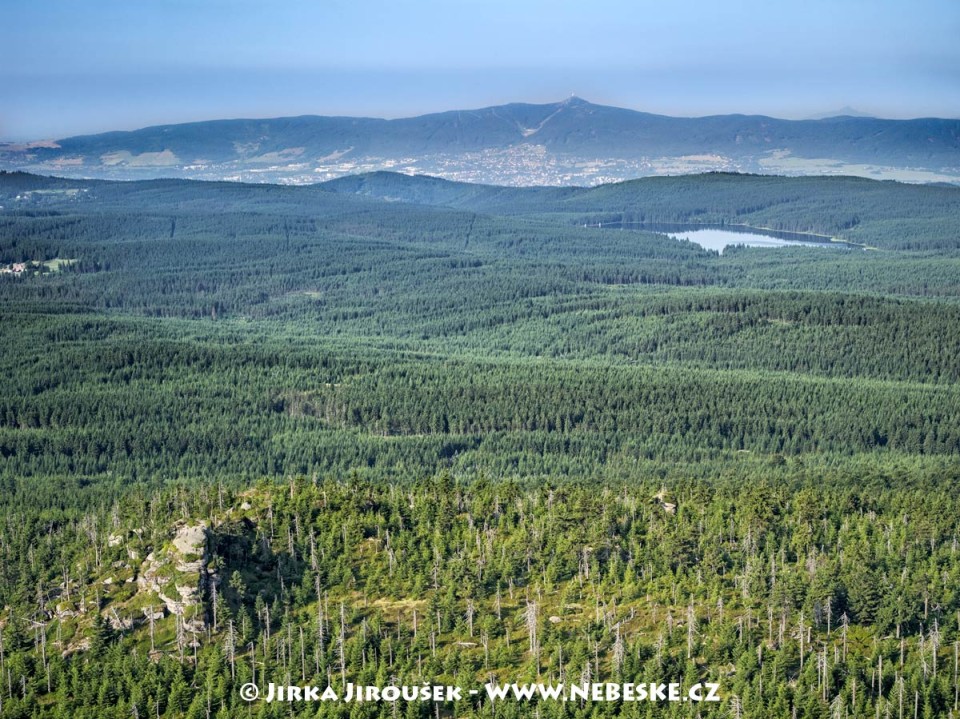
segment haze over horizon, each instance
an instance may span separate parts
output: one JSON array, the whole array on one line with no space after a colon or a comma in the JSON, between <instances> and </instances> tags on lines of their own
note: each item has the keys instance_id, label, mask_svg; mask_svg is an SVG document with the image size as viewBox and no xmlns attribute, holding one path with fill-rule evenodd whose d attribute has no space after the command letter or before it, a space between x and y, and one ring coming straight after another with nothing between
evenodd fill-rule
<instances>
[{"instance_id":1,"label":"haze over horizon","mask_svg":"<svg viewBox=\"0 0 960 719\"><path fill-rule=\"evenodd\" d=\"M666 6L606 0L587 6L571 2L527 2L518 7L503 0L467 0L454 4L425 0L412 7L389 3L295 2L268 6L248 0L212 0L199 5L181 0L150 4L106 0L93 6L60 0L9 5L0 10L0 39L8 57L0 69L0 138L16 142L200 120L315 115L406 117L447 110L480 108L514 102L551 103L574 94L591 102L674 116L701 116L734 113L803 119L849 107L866 114L891 118L960 116L960 6L948 0L924 0L909 4L855 0L839 4L820 0L791 6L744 0L719 5L689 0Z\"/></svg>"}]
</instances>

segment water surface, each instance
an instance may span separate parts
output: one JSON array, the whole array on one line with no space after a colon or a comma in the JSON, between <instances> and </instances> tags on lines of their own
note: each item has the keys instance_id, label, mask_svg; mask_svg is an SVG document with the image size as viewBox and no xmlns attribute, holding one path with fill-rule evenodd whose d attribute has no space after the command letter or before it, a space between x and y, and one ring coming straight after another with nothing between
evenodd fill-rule
<instances>
[{"instance_id":1,"label":"water surface","mask_svg":"<svg viewBox=\"0 0 960 719\"><path fill-rule=\"evenodd\" d=\"M599 225L604 228L619 228L662 233L672 237L691 241L706 249L721 252L728 246L769 247L794 246L823 247L838 249L851 249L855 246L841 241L833 241L829 236L794 232L751 228L746 226L679 223L628 223L612 222Z\"/></svg>"},{"instance_id":2,"label":"water surface","mask_svg":"<svg viewBox=\"0 0 960 719\"><path fill-rule=\"evenodd\" d=\"M753 232L747 232L713 229L698 229L680 232L668 232L667 234L675 238L688 240L695 243L708 250L715 250L722 253L726 247L733 246L766 247L799 246L836 248L844 246L827 241L818 242L807 240L788 240Z\"/></svg>"}]
</instances>

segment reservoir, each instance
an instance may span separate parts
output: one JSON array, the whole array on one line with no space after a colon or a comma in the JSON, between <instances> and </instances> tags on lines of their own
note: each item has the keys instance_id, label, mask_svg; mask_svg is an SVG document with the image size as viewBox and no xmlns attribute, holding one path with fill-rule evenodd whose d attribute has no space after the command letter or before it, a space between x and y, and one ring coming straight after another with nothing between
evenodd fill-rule
<instances>
[{"instance_id":1,"label":"reservoir","mask_svg":"<svg viewBox=\"0 0 960 719\"><path fill-rule=\"evenodd\" d=\"M849 246L839 243L832 242L827 239L820 241L813 241L808 237L802 240L790 239L784 239L763 234L756 231L733 231L729 229L699 229L674 232L668 232L667 234L678 239L684 239L695 243L708 250L714 250L722 253L726 247L739 245L753 247L805 246L827 248L849 248Z\"/></svg>"},{"instance_id":2,"label":"reservoir","mask_svg":"<svg viewBox=\"0 0 960 719\"><path fill-rule=\"evenodd\" d=\"M802 246L841 249L852 249L854 245L838 241L832 241L829 236L792 232L761 229L735 225L719 225L679 223L626 223L613 222L601 224L602 228L623 228L666 234L674 238L688 240L697 244L706 249L722 253L727 246L767 247Z\"/></svg>"}]
</instances>

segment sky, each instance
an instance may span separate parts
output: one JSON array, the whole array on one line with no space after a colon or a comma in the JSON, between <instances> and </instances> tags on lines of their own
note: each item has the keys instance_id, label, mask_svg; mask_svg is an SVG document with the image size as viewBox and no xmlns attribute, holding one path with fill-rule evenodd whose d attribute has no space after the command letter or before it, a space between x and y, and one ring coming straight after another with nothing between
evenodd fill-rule
<instances>
[{"instance_id":1,"label":"sky","mask_svg":"<svg viewBox=\"0 0 960 719\"><path fill-rule=\"evenodd\" d=\"M516 102L556 102L572 94L597 103L677 116L741 113L800 119L848 107L880 117L960 117L960 0L391 0L1 0L0 5L0 140L22 141L206 119L314 114L398 117Z\"/></svg>"}]
</instances>

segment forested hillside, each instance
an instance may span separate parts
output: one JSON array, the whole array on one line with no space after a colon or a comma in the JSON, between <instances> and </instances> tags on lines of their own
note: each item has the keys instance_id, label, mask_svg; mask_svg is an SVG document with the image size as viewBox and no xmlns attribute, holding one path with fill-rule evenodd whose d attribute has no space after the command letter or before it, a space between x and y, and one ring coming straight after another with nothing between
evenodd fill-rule
<instances>
[{"instance_id":1,"label":"forested hillside","mask_svg":"<svg viewBox=\"0 0 960 719\"><path fill-rule=\"evenodd\" d=\"M858 180L714 175L652 179L595 188L511 190L384 174L301 188L166 180L126 183L46 178L0 173L0 717L481 716L951 717L957 714L960 427L960 190ZM463 700L458 703L243 703L238 688L256 684L452 684L475 689L488 682L717 682L720 704ZM719 254L631 223L744 224L826 235L822 247L732 248Z\"/></svg>"},{"instance_id":2,"label":"forested hillside","mask_svg":"<svg viewBox=\"0 0 960 719\"><path fill-rule=\"evenodd\" d=\"M573 224L587 224L636 230L661 223L740 225L777 230L817 234L862 245L892 249L957 249L960 245L956 216L960 188L949 186L922 186L869 180L855 177L779 177L725 173L672 177L652 177L589 188L507 188L451 182L431 177L410 177L393 173L381 172L333 180L320 186L335 192L419 204L456 207L475 211L564 219Z\"/></svg>"},{"instance_id":3,"label":"forested hillside","mask_svg":"<svg viewBox=\"0 0 960 719\"><path fill-rule=\"evenodd\" d=\"M65 488L54 497L7 487L0 599L5 605L3 671L13 689L2 694L4 716L104 717L153 716L550 716L843 716L899 716L947 717L956 709L958 602L957 501L953 490L827 484L800 471L790 485L774 486L751 472L732 480L678 481L666 491L653 480L595 487L547 485L534 489L480 479L465 486L446 476L404 487L372 485L356 478L319 482L301 479L239 492L218 485L182 486L155 493L132 489L111 507L106 495L94 510L86 489ZM466 698L459 702L245 704L238 687L254 681L327 686L439 683L472 688L491 682L534 682L554 683L653 681L718 682L723 700L718 705ZM956 469L935 480L956 487ZM897 469L894 485L911 476Z\"/></svg>"}]
</instances>

